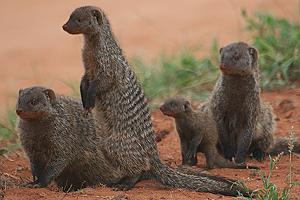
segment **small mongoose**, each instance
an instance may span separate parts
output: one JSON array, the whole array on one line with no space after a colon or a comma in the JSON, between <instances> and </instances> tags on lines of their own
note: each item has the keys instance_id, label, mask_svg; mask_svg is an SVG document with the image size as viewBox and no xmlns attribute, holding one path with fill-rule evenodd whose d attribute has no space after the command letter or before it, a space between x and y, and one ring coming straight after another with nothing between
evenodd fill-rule
<instances>
[{"instance_id":1,"label":"small mongoose","mask_svg":"<svg viewBox=\"0 0 300 200\"><path fill-rule=\"evenodd\" d=\"M182 158L182 165L197 165L197 151L203 152L205 154L206 162L206 167L209 169L217 167L222 168L253 168L258 169L257 167L251 166L239 165L230 161L226 160L223 156L219 154L217 147L218 141L218 135L215 121L213 120L211 112L209 111L208 104L202 105L200 109L194 111L189 101L181 97L174 97L166 100L160 108L163 114L175 118L175 122L177 131L179 135L181 148Z\"/></svg>"},{"instance_id":2,"label":"small mongoose","mask_svg":"<svg viewBox=\"0 0 300 200\"><path fill-rule=\"evenodd\" d=\"M227 159L233 159L237 163L244 163L245 157L248 153L252 153L253 157L259 160L264 159L267 151L273 144L273 133L275 124L271 107L262 101L260 97L259 77L258 56L258 51L254 48L243 42L237 42L220 49L220 66L221 74L216 84L209 102L213 115L215 121L216 121L220 144L222 151Z\"/></svg>"},{"instance_id":3,"label":"small mongoose","mask_svg":"<svg viewBox=\"0 0 300 200\"><path fill-rule=\"evenodd\" d=\"M96 133L96 128L99 133L102 127L95 127L95 123L91 114L85 115L81 102L68 97L56 95L53 90L42 87L31 87L19 90L19 95L16 107L16 112L20 119L18 125L20 135L21 143L30 161L30 166L33 177L33 182L26 185L33 187L46 187L51 181L55 181L59 187L66 191L79 189L86 186L94 186L100 184L106 184L110 183L122 174L118 174L118 169L114 169L107 160L101 149L101 139Z\"/></svg>"},{"instance_id":4,"label":"small mongoose","mask_svg":"<svg viewBox=\"0 0 300 200\"><path fill-rule=\"evenodd\" d=\"M86 110L90 110L95 106L95 117L105 122L107 130L102 136L104 141L103 147L116 168L120 169L126 175L121 178L118 184L112 185L121 189L130 189L144 176L155 179L167 186L177 188L185 188L196 191L216 193L236 196L240 192L245 195L249 195L242 186L232 184L232 180L215 176L211 176L204 174L200 176L185 174L171 168L161 162L155 141L154 132L149 109L144 93L131 67L127 61L111 30L110 24L106 16L102 10L96 7L90 6L86 6L75 9L72 13L68 21L63 27L65 31L71 34L84 34L84 46L82 54L85 72L81 82L81 93L83 105Z\"/></svg>"}]
</instances>

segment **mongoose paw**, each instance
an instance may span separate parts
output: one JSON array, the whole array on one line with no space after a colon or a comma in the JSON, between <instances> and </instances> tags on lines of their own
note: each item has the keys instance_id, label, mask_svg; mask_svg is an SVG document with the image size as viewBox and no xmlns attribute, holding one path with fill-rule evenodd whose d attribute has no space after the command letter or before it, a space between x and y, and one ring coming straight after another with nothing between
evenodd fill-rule
<instances>
[{"instance_id":1,"label":"mongoose paw","mask_svg":"<svg viewBox=\"0 0 300 200\"><path fill-rule=\"evenodd\" d=\"M127 191L133 188L133 186L125 184L115 184L114 186L113 184L113 189L111 190L116 191Z\"/></svg>"},{"instance_id":2,"label":"mongoose paw","mask_svg":"<svg viewBox=\"0 0 300 200\"><path fill-rule=\"evenodd\" d=\"M260 162L264 160L266 155L266 153L262 151L258 150L259 151L254 151L252 154L253 158Z\"/></svg>"},{"instance_id":3,"label":"mongoose paw","mask_svg":"<svg viewBox=\"0 0 300 200\"><path fill-rule=\"evenodd\" d=\"M245 163L245 159L242 157L235 157L234 159L233 157L233 162L239 165L244 165Z\"/></svg>"}]
</instances>

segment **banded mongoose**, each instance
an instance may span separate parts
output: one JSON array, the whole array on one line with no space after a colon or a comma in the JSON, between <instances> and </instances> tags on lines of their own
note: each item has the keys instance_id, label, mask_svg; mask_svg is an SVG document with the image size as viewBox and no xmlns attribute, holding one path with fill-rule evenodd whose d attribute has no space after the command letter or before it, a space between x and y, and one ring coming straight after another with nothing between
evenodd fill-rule
<instances>
[{"instance_id":1,"label":"banded mongoose","mask_svg":"<svg viewBox=\"0 0 300 200\"><path fill-rule=\"evenodd\" d=\"M245 163L245 157L248 153L252 153L255 159L263 160L268 150L273 144L273 133L275 124L271 107L262 101L260 97L259 75L258 58L258 51L254 48L243 42L231 43L225 47L220 49L220 66L221 74L214 89L209 103L215 120L217 124L220 146L226 158L231 160L234 156L235 163Z\"/></svg>"},{"instance_id":2,"label":"banded mongoose","mask_svg":"<svg viewBox=\"0 0 300 200\"><path fill-rule=\"evenodd\" d=\"M189 101L181 97L174 97L166 100L160 108L161 112L166 115L175 118L176 128L179 135L181 148L182 158L182 165L197 165L197 152L199 151L205 153L206 163L206 167L210 169L218 167L221 168L242 168L240 169L251 168L258 169L258 167L241 165L231 162L227 160L219 153L217 148L218 140L218 135L215 122L213 119L207 103L201 106L201 108L194 111Z\"/></svg>"},{"instance_id":3,"label":"banded mongoose","mask_svg":"<svg viewBox=\"0 0 300 200\"><path fill-rule=\"evenodd\" d=\"M98 122L97 127L95 127L92 115L85 116L81 102L68 97L56 95L53 90L42 87L30 87L19 91L18 101L16 107L16 112L20 119L18 126L20 134L21 143L30 161L30 166L33 177L33 182L26 185L32 187L46 187L51 181L55 181L59 187L65 191L78 189L88 186L94 186L100 184L108 184L120 176L118 169L111 166L101 149L101 139L96 133L96 128L98 132L102 131Z\"/></svg>"},{"instance_id":4,"label":"banded mongoose","mask_svg":"<svg viewBox=\"0 0 300 200\"><path fill-rule=\"evenodd\" d=\"M126 175L120 178L119 183L111 186L123 189L129 189L133 187L138 180L143 176L156 179L166 186L177 188L186 188L195 191L217 193L227 195L238 195L238 191L246 195L248 195L244 188L236 184L232 185L232 180L214 176L202 175L203 176L188 175L175 170L162 163L160 159L154 137L154 132L149 111L147 102L142 89L137 79L135 74L127 61L111 30L110 24L106 16L102 10L96 7L90 6L85 6L75 9L72 13L69 19L63 27L65 31L71 34L83 34L84 38L84 46L82 54L85 71L80 86L83 105L86 110L91 110L96 106L95 113L96 119L102 119L106 124L107 130L102 136L104 141L103 145L109 158L114 162L114 166L122 171Z\"/></svg>"},{"instance_id":5,"label":"banded mongoose","mask_svg":"<svg viewBox=\"0 0 300 200\"><path fill-rule=\"evenodd\" d=\"M264 159L265 155L277 155L279 152L288 153L288 139L280 137L273 138L273 134L275 127L274 115L271 106L261 100L260 95L260 89L259 85L260 75L258 63L258 51L254 48L243 42L237 42L220 49L220 66L221 74L213 92L210 102L210 108L217 123L217 127L220 140L220 145L226 158L230 159L235 156L235 162L239 163L244 162L245 155L252 153L253 157L260 161ZM294 142L294 153L300 153L300 139L296 138Z\"/></svg>"}]
</instances>

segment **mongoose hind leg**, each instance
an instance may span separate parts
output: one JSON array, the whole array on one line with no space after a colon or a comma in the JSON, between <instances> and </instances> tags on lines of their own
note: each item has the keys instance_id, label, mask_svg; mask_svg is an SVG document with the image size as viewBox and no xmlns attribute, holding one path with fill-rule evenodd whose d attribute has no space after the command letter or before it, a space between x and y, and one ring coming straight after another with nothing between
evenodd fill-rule
<instances>
[{"instance_id":1,"label":"mongoose hind leg","mask_svg":"<svg viewBox=\"0 0 300 200\"><path fill-rule=\"evenodd\" d=\"M267 154L264 150L262 150L258 144L259 143L253 143L250 148L250 149L249 153L252 153L252 157L258 161L260 161L260 162L264 160Z\"/></svg>"},{"instance_id":2,"label":"mongoose hind leg","mask_svg":"<svg viewBox=\"0 0 300 200\"><path fill-rule=\"evenodd\" d=\"M114 190L119 191L126 191L132 189L139 180L141 180L142 175L140 174L132 176L127 176L123 177L120 181L114 184L109 185L109 186L114 188Z\"/></svg>"},{"instance_id":3,"label":"mongoose hind leg","mask_svg":"<svg viewBox=\"0 0 300 200\"><path fill-rule=\"evenodd\" d=\"M257 151L253 151L252 154L253 158L261 162L262 161L264 160L267 154L264 152L260 150L255 150Z\"/></svg>"},{"instance_id":4,"label":"mongoose hind leg","mask_svg":"<svg viewBox=\"0 0 300 200\"><path fill-rule=\"evenodd\" d=\"M263 161L267 155L267 151L269 147L273 142L273 137L270 133L269 135L262 135L264 136L253 140L249 149L249 154L253 153L252 154L252 157L257 160L259 161Z\"/></svg>"}]
</instances>

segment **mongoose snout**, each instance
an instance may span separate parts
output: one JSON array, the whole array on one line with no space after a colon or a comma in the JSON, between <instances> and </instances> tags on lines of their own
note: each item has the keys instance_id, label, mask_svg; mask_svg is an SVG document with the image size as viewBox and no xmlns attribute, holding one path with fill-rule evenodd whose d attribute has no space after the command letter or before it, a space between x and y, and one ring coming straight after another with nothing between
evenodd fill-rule
<instances>
[{"instance_id":1,"label":"mongoose snout","mask_svg":"<svg viewBox=\"0 0 300 200\"><path fill-rule=\"evenodd\" d=\"M162 113L167 116L172 117L173 116L172 113L167 110L164 105L161 105L160 108L159 108Z\"/></svg>"},{"instance_id":2,"label":"mongoose snout","mask_svg":"<svg viewBox=\"0 0 300 200\"><path fill-rule=\"evenodd\" d=\"M69 33L70 34L92 34L100 30L100 27L102 23L103 17L99 9L95 7L90 6L86 6L74 10L74 11L70 16L67 22L62 26L63 30Z\"/></svg>"}]
</instances>

